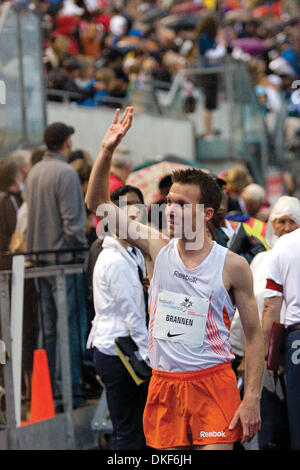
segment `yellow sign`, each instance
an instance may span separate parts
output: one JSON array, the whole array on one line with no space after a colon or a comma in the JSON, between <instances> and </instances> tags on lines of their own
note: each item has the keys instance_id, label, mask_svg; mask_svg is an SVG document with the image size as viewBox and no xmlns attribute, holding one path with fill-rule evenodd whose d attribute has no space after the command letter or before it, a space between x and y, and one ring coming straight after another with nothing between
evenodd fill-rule
<instances>
[{"instance_id":1,"label":"yellow sign","mask_svg":"<svg viewBox=\"0 0 300 470\"><path fill-rule=\"evenodd\" d=\"M208 9L215 10L216 8L216 0L203 0L203 5L207 7Z\"/></svg>"}]
</instances>

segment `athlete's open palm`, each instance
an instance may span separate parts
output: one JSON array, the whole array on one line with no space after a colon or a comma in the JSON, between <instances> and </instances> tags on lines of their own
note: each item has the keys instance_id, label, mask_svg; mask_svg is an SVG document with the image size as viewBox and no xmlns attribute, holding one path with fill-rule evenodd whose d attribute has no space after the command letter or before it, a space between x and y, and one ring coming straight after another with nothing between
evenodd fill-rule
<instances>
[{"instance_id":1,"label":"athlete's open palm","mask_svg":"<svg viewBox=\"0 0 300 470\"><path fill-rule=\"evenodd\" d=\"M119 121L120 109L116 110L113 121L111 125L108 129L103 139L102 144L102 148L103 148L109 151L114 151L128 131L131 126L133 117L133 107L129 106L125 110L120 120Z\"/></svg>"},{"instance_id":2,"label":"athlete's open palm","mask_svg":"<svg viewBox=\"0 0 300 470\"><path fill-rule=\"evenodd\" d=\"M233 418L230 424L229 429L233 429L237 424L239 420L242 426L243 431L243 435L241 443L250 442L260 429L261 421L259 409L259 403L256 401L249 403L242 401Z\"/></svg>"}]
</instances>

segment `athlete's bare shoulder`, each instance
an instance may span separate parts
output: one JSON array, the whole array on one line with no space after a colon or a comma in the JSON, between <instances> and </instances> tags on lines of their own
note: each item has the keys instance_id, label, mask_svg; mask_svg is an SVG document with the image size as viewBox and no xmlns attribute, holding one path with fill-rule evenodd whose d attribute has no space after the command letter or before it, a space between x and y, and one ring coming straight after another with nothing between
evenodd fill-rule
<instances>
[{"instance_id":1,"label":"athlete's bare shoulder","mask_svg":"<svg viewBox=\"0 0 300 470\"><path fill-rule=\"evenodd\" d=\"M226 256L223 274L223 280L225 285L227 289L238 287L242 288L244 285L244 288L252 286L252 276L250 268L248 263L246 259L239 255L228 250L228 252Z\"/></svg>"},{"instance_id":2,"label":"athlete's bare shoulder","mask_svg":"<svg viewBox=\"0 0 300 470\"><path fill-rule=\"evenodd\" d=\"M242 266L248 266L248 263L245 258L229 250L228 251L226 256L225 265L228 265L229 268L232 267L236 268Z\"/></svg>"}]
</instances>

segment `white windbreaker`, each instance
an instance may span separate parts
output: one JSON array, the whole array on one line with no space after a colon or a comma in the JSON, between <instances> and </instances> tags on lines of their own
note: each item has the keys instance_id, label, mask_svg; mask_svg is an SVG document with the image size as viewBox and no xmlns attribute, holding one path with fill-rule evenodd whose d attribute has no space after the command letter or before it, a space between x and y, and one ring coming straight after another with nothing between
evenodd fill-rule
<instances>
[{"instance_id":1,"label":"white windbreaker","mask_svg":"<svg viewBox=\"0 0 300 470\"><path fill-rule=\"evenodd\" d=\"M130 335L137 345L142 358L149 363L148 354L148 331L146 327L144 295L138 272L138 263L145 276L145 266L144 259L140 251L136 249L137 255L132 255L114 238L106 236L103 243L103 248L98 257L93 274L93 291L95 314L87 344L87 348L95 347L104 354L117 356L114 341L116 337Z\"/></svg>"}]
</instances>

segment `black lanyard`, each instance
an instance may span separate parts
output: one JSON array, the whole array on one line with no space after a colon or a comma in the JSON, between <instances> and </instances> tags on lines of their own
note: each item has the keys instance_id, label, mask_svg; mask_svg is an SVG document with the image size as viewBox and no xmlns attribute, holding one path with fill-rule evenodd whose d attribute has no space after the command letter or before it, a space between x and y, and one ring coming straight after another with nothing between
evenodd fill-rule
<instances>
[{"instance_id":1,"label":"black lanyard","mask_svg":"<svg viewBox=\"0 0 300 470\"><path fill-rule=\"evenodd\" d=\"M142 269L138 263L136 249L133 247L130 251L130 248L128 251L129 253L135 261L137 266L139 278L143 289L144 299L145 303L146 323L147 328L148 328L149 322L148 301L148 291L145 287L144 289L143 280L144 277Z\"/></svg>"}]
</instances>

